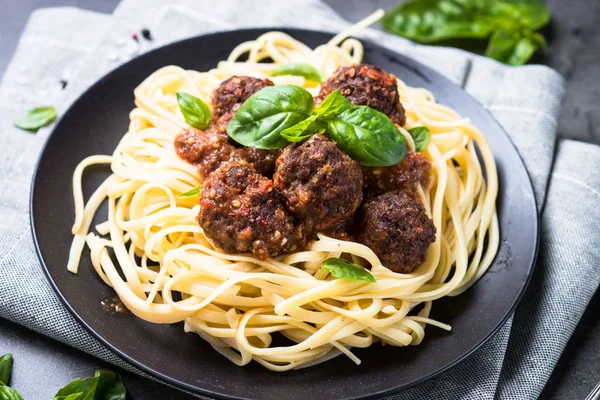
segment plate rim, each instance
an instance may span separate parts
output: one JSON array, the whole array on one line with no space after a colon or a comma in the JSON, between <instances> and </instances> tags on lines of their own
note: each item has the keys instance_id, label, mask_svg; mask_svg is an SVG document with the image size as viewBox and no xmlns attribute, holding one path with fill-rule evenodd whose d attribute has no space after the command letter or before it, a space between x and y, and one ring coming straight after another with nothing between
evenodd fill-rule
<instances>
[{"instance_id":1,"label":"plate rim","mask_svg":"<svg viewBox=\"0 0 600 400\"><path fill-rule=\"evenodd\" d=\"M277 30L300 33L315 33L334 35L331 31L274 25L270 26L218 30L167 43L137 56L109 70L80 93L70 103L45 139L36 162L29 190L29 212L30 230L32 235L37 258L42 266L46 278L64 306L80 325L106 348L141 371L149 374L154 379L163 380L162 383L191 394L200 394L222 399L250 399L250 397L232 396L197 387L159 372L119 350L92 328L74 309L56 284L42 255L42 251L37 236L37 229L34 216L34 193L40 167L48 146L56 130L78 101L89 92L101 84L118 70L125 68L138 59L162 51L171 46L235 32L246 32L251 36ZM405 391L434 378L456 366L472 355L485 344L502 328L521 302L530 284L535 271L539 252L541 234L540 213L531 176L520 152L504 127L482 103L462 87L452 81L436 70L407 55L366 38L357 37L361 42L378 51L387 51L416 64L430 74L436 75L455 87L471 98L501 131L515 151L526 173L527 189L532 195L534 210L534 247L526 278L516 299L495 328L478 343L462 355L446 365L411 382L395 388L379 390L370 394L351 398L372 399Z\"/></svg>"}]
</instances>

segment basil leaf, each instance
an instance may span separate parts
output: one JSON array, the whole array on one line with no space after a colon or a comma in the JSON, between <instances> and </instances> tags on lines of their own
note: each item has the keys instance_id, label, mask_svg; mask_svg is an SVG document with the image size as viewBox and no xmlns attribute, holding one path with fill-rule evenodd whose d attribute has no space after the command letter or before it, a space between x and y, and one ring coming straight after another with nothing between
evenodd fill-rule
<instances>
[{"instance_id":1,"label":"basil leaf","mask_svg":"<svg viewBox=\"0 0 600 400\"><path fill-rule=\"evenodd\" d=\"M533 55L540 46L529 38L522 38L516 45L513 52L510 57L506 63L509 65L516 66L525 64Z\"/></svg>"},{"instance_id":2,"label":"basil leaf","mask_svg":"<svg viewBox=\"0 0 600 400\"><path fill-rule=\"evenodd\" d=\"M186 122L193 127L202 130L206 129L209 126L211 117L211 112L208 106L200 99L187 93L181 92L176 93L178 103L182 114Z\"/></svg>"},{"instance_id":3,"label":"basil leaf","mask_svg":"<svg viewBox=\"0 0 600 400\"><path fill-rule=\"evenodd\" d=\"M308 118L289 128L288 128L281 132L281 136L288 140L290 142L300 142L306 139L315 134L319 133L323 133L325 131L325 127L323 123L317 120L319 116L317 114L313 114Z\"/></svg>"},{"instance_id":4,"label":"basil leaf","mask_svg":"<svg viewBox=\"0 0 600 400\"><path fill-rule=\"evenodd\" d=\"M515 32L510 32L503 30L497 30L492 36L485 53L486 56L499 61L506 63L511 56L519 40L519 35Z\"/></svg>"},{"instance_id":5,"label":"basil leaf","mask_svg":"<svg viewBox=\"0 0 600 400\"><path fill-rule=\"evenodd\" d=\"M106 370L96 370L95 377L99 378L95 398L97 400L126 400L126 389L120 375Z\"/></svg>"},{"instance_id":6,"label":"basil leaf","mask_svg":"<svg viewBox=\"0 0 600 400\"><path fill-rule=\"evenodd\" d=\"M314 104L313 96L303 88L292 85L281 85L263 88L244 102L227 125L227 133L235 141L245 146L251 146L261 149L279 149L285 147L289 142L281 136L281 132L308 118L311 114Z\"/></svg>"},{"instance_id":7,"label":"basil leaf","mask_svg":"<svg viewBox=\"0 0 600 400\"><path fill-rule=\"evenodd\" d=\"M488 2L479 0L472 1L448 0L414 0L402 4L388 12L382 19L382 24L385 29L404 37L425 43L431 43L442 40L462 38L486 38L492 31L493 27L489 23L476 21L476 17L482 8L482 3Z\"/></svg>"},{"instance_id":8,"label":"basil leaf","mask_svg":"<svg viewBox=\"0 0 600 400\"><path fill-rule=\"evenodd\" d=\"M324 261L321 267L335 277L339 279L362 281L366 281L375 283L376 281L372 274L364 268L358 265L343 259L337 258L331 258Z\"/></svg>"},{"instance_id":9,"label":"basil leaf","mask_svg":"<svg viewBox=\"0 0 600 400\"><path fill-rule=\"evenodd\" d=\"M367 106L354 106L337 115L334 119L328 120L328 136L337 143L338 147L359 163L366 166L390 166L398 163L406 155L406 140L387 116Z\"/></svg>"},{"instance_id":10,"label":"basil leaf","mask_svg":"<svg viewBox=\"0 0 600 400\"><path fill-rule=\"evenodd\" d=\"M415 144L415 150L422 153L427 146L430 140L430 130L426 127L419 126L421 127L415 127L407 130L412 138Z\"/></svg>"},{"instance_id":11,"label":"basil leaf","mask_svg":"<svg viewBox=\"0 0 600 400\"><path fill-rule=\"evenodd\" d=\"M79 393L74 393L69 395L63 396L56 396L51 400L80 400L83 395L83 393Z\"/></svg>"},{"instance_id":12,"label":"basil leaf","mask_svg":"<svg viewBox=\"0 0 600 400\"><path fill-rule=\"evenodd\" d=\"M0 384L0 400L23 400L22 396L14 389L11 388L7 386L4 386Z\"/></svg>"},{"instance_id":13,"label":"basil leaf","mask_svg":"<svg viewBox=\"0 0 600 400\"><path fill-rule=\"evenodd\" d=\"M99 380L99 377L96 376L83 379L76 379L71 382L62 388L56 393L55 398L63 396L63 397L68 398L69 395L79 394L78 400L93 400L96 392Z\"/></svg>"},{"instance_id":14,"label":"basil leaf","mask_svg":"<svg viewBox=\"0 0 600 400\"><path fill-rule=\"evenodd\" d=\"M273 76L290 75L297 76L301 76L309 80L316 82L322 82L323 78L320 72L313 66L308 64L298 63L291 63L276 67L269 72Z\"/></svg>"},{"instance_id":15,"label":"basil leaf","mask_svg":"<svg viewBox=\"0 0 600 400\"><path fill-rule=\"evenodd\" d=\"M346 109L353 107L349 100L344 97L339 89L338 89L331 92L320 104L313 112L322 118L327 118L340 113Z\"/></svg>"},{"instance_id":16,"label":"basil leaf","mask_svg":"<svg viewBox=\"0 0 600 400\"><path fill-rule=\"evenodd\" d=\"M180 198L182 198L194 196L198 194L199 194L202 189L202 185L201 185L197 187L181 194L177 197Z\"/></svg>"},{"instance_id":17,"label":"basil leaf","mask_svg":"<svg viewBox=\"0 0 600 400\"><path fill-rule=\"evenodd\" d=\"M47 107L39 107L32 109L22 118L16 121L14 124L16 127L21 129L36 132L41 128L48 125L56 120L57 116L56 111L54 107L49 106Z\"/></svg>"},{"instance_id":18,"label":"basil leaf","mask_svg":"<svg viewBox=\"0 0 600 400\"><path fill-rule=\"evenodd\" d=\"M9 384L10 375L11 375L13 361L13 357L11 353L7 353L0 357L0 383L7 385Z\"/></svg>"}]
</instances>

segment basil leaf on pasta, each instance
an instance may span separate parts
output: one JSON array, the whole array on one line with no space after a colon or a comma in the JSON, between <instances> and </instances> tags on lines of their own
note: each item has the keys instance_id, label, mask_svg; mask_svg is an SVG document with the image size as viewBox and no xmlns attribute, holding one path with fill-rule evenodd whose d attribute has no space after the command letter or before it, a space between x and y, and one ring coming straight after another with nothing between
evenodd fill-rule
<instances>
[{"instance_id":1,"label":"basil leaf on pasta","mask_svg":"<svg viewBox=\"0 0 600 400\"><path fill-rule=\"evenodd\" d=\"M300 142L308 138L313 135L318 133L322 133L325 129L324 124L317 120L319 115L313 114L308 118L289 128L287 128L281 132L281 136L287 140L291 142Z\"/></svg>"},{"instance_id":2,"label":"basil leaf on pasta","mask_svg":"<svg viewBox=\"0 0 600 400\"><path fill-rule=\"evenodd\" d=\"M56 120L57 116L55 108L50 106L45 107L39 107L32 109L22 118L16 121L14 124L17 128L30 131L35 132L41 128L48 125Z\"/></svg>"},{"instance_id":3,"label":"basil leaf on pasta","mask_svg":"<svg viewBox=\"0 0 600 400\"><path fill-rule=\"evenodd\" d=\"M284 75L301 76L309 80L316 82L322 82L323 78L320 72L313 66L309 64L299 63L290 63L273 68L269 73L273 76L280 76Z\"/></svg>"},{"instance_id":4,"label":"basil leaf on pasta","mask_svg":"<svg viewBox=\"0 0 600 400\"><path fill-rule=\"evenodd\" d=\"M331 258L324 261L321 267L335 277L339 279L360 281L377 282L370 272L364 268L358 265L343 259L337 258Z\"/></svg>"},{"instance_id":5,"label":"basil leaf on pasta","mask_svg":"<svg viewBox=\"0 0 600 400\"><path fill-rule=\"evenodd\" d=\"M321 118L325 118L332 117L353 106L352 105L349 100L344 97L339 89L336 89L329 94L320 104L313 112Z\"/></svg>"},{"instance_id":6,"label":"basil leaf on pasta","mask_svg":"<svg viewBox=\"0 0 600 400\"><path fill-rule=\"evenodd\" d=\"M430 140L430 130L426 127L415 127L407 130L411 136L415 144L415 149L418 153L424 151L428 144Z\"/></svg>"},{"instance_id":7,"label":"basil leaf on pasta","mask_svg":"<svg viewBox=\"0 0 600 400\"><path fill-rule=\"evenodd\" d=\"M176 95L181 112L186 122L193 127L202 130L206 129L209 126L211 117L211 112L208 106L200 99L187 93L181 92L177 92Z\"/></svg>"},{"instance_id":8,"label":"basil leaf on pasta","mask_svg":"<svg viewBox=\"0 0 600 400\"><path fill-rule=\"evenodd\" d=\"M235 141L245 146L250 146L262 149L279 149L284 147L289 143L281 134L284 130L293 126L306 119L310 116L314 106L314 99L308 91L298 86L290 85L264 87L245 101L227 125L227 133Z\"/></svg>"},{"instance_id":9,"label":"basil leaf on pasta","mask_svg":"<svg viewBox=\"0 0 600 400\"><path fill-rule=\"evenodd\" d=\"M354 106L336 115L334 119L328 120L328 136L337 143L338 147L353 159L365 166L388 166L396 164L402 160L406 153L406 140L387 116L367 106Z\"/></svg>"},{"instance_id":10,"label":"basil leaf on pasta","mask_svg":"<svg viewBox=\"0 0 600 400\"><path fill-rule=\"evenodd\" d=\"M181 194L177 197L182 198L194 196L200 193L202 189L202 185L201 185L197 187Z\"/></svg>"}]
</instances>

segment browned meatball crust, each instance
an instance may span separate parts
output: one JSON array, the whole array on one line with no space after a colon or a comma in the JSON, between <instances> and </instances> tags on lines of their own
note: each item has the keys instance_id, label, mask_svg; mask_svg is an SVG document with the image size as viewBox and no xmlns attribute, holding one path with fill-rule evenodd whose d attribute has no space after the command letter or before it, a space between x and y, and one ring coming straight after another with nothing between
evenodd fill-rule
<instances>
[{"instance_id":1,"label":"browned meatball crust","mask_svg":"<svg viewBox=\"0 0 600 400\"><path fill-rule=\"evenodd\" d=\"M308 235L304 224L294 219L286 209L280 194L273 188L273 181L256 173L251 165L244 162L223 163L204 183L200 198L200 209L197 219L205 234L219 247L229 253L250 252L260 260L303 249L308 241Z\"/></svg>"},{"instance_id":2,"label":"browned meatball crust","mask_svg":"<svg viewBox=\"0 0 600 400\"><path fill-rule=\"evenodd\" d=\"M362 167L365 193L371 195L399 189L406 190L414 190L419 183L426 190L428 189L431 181L431 162L421 153L410 151L406 155L399 163L388 167Z\"/></svg>"},{"instance_id":3,"label":"browned meatball crust","mask_svg":"<svg viewBox=\"0 0 600 400\"><path fill-rule=\"evenodd\" d=\"M218 88L214 91L212 100L213 108L212 112L213 116L213 121L219 121L220 124L226 125L244 101L261 89L270 86L274 86L273 82L268 79L262 79L246 76L234 76L222 82Z\"/></svg>"},{"instance_id":4,"label":"browned meatball crust","mask_svg":"<svg viewBox=\"0 0 600 400\"><path fill-rule=\"evenodd\" d=\"M316 99L317 104L321 102L333 91L339 89L344 96L353 104L358 105L365 105L375 109L387 115L395 123L402 126L406 121L405 111L400 102L397 86L397 81L394 75L388 73L378 67L366 64L354 65L356 66L342 67L338 68L329 79L321 84L320 92Z\"/></svg>"},{"instance_id":5,"label":"browned meatball crust","mask_svg":"<svg viewBox=\"0 0 600 400\"><path fill-rule=\"evenodd\" d=\"M220 134L217 129L210 129L204 132L198 131L194 129L184 129L175 139L175 149L177 154L183 159L196 166L201 176L205 178L223 163L229 161L236 161L245 160L245 153L231 144L228 136Z\"/></svg>"},{"instance_id":6,"label":"browned meatball crust","mask_svg":"<svg viewBox=\"0 0 600 400\"><path fill-rule=\"evenodd\" d=\"M406 191L395 191L385 193L364 202L357 221L358 240L373 250L378 256L384 266L396 272L405 273L411 273L425 261L429 245L435 241L436 229L432 221L427 215L423 206L419 200L413 193Z\"/></svg>"},{"instance_id":7,"label":"browned meatball crust","mask_svg":"<svg viewBox=\"0 0 600 400\"><path fill-rule=\"evenodd\" d=\"M359 207L363 197L362 188L362 174L359 164L339 149L334 143L322 135L314 135L307 141L301 144L294 144L287 146L277 160L274 177L275 187L282 193L291 212L299 217L310 219L318 230L328 229L338 222L348 219Z\"/></svg>"}]
</instances>

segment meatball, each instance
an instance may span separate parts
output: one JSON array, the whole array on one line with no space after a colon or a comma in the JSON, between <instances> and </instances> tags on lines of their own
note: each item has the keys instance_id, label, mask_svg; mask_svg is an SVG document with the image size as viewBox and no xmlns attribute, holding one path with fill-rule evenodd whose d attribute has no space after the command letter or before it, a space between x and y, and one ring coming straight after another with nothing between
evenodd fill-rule
<instances>
[{"instance_id":1,"label":"meatball","mask_svg":"<svg viewBox=\"0 0 600 400\"><path fill-rule=\"evenodd\" d=\"M431 179L431 163L423 154L411 151L397 164L387 167L362 167L365 193L372 194L378 194L389 191L401 189L404 190L414 190L419 183L425 190L429 187Z\"/></svg>"},{"instance_id":2,"label":"meatball","mask_svg":"<svg viewBox=\"0 0 600 400\"><path fill-rule=\"evenodd\" d=\"M331 141L322 135L314 135L307 141L301 144L294 144L287 146L277 160L274 177L275 187L281 191L291 212L297 216L312 220L318 230L328 229L338 222L348 219L359 207L363 197L362 188L363 179L359 164L344 153Z\"/></svg>"},{"instance_id":3,"label":"meatball","mask_svg":"<svg viewBox=\"0 0 600 400\"><path fill-rule=\"evenodd\" d=\"M432 220L428 217L422 204L414 194L408 191L392 191L365 201L357 220L358 240L373 250L378 256L384 266L396 272L405 273L412 272L425 261L428 247L435 241L436 229Z\"/></svg>"},{"instance_id":4,"label":"meatball","mask_svg":"<svg viewBox=\"0 0 600 400\"><path fill-rule=\"evenodd\" d=\"M211 238L216 245L229 253L250 252L258 258L265 259L304 248L308 241L308 233L305 225L300 221L295 220L286 209L282 197L273 187L273 181L256 173L253 167L245 162L229 162L223 164L207 178L203 186L200 197L200 209L197 219L207 237Z\"/></svg>"},{"instance_id":5,"label":"meatball","mask_svg":"<svg viewBox=\"0 0 600 400\"><path fill-rule=\"evenodd\" d=\"M277 159L281 153L281 150L276 149L274 150L260 149L253 147L249 146L244 149L245 153L245 158L248 162L252 164L258 173L267 177L272 177L275 171L275 167Z\"/></svg>"},{"instance_id":6,"label":"meatball","mask_svg":"<svg viewBox=\"0 0 600 400\"><path fill-rule=\"evenodd\" d=\"M352 228L354 223L354 215L346 220L341 221L334 224L334 225L323 231L324 234L335 239L346 241L356 241Z\"/></svg>"},{"instance_id":7,"label":"meatball","mask_svg":"<svg viewBox=\"0 0 600 400\"><path fill-rule=\"evenodd\" d=\"M243 150L239 149L232 145L228 136L222 134L216 129L210 129L205 132L198 131L193 129L184 129L175 139L175 149L177 154L183 159L196 166L201 176L205 178L212 172L218 168L223 162L245 160L245 154Z\"/></svg>"},{"instance_id":8,"label":"meatball","mask_svg":"<svg viewBox=\"0 0 600 400\"><path fill-rule=\"evenodd\" d=\"M222 125L226 125L244 101L261 89L270 86L274 86L273 82L268 79L262 79L245 76L234 76L222 82L218 88L214 91L212 100L213 108L213 121L217 121Z\"/></svg>"},{"instance_id":9,"label":"meatball","mask_svg":"<svg viewBox=\"0 0 600 400\"><path fill-rule=\"evenodd\" d=\"M375 109L387 115L395 123L399 125L404 125L406 120L405 111L400 102L397 86L397 81L394 75L388 73L378 67L366 64L362 64L354 66L338 68L330 78L321 84L320 92L316 99L317 104L321 102L333 91L339 89L344 96L353 104L358 105L366 105Z\"/></svg>"}]
</instances>

